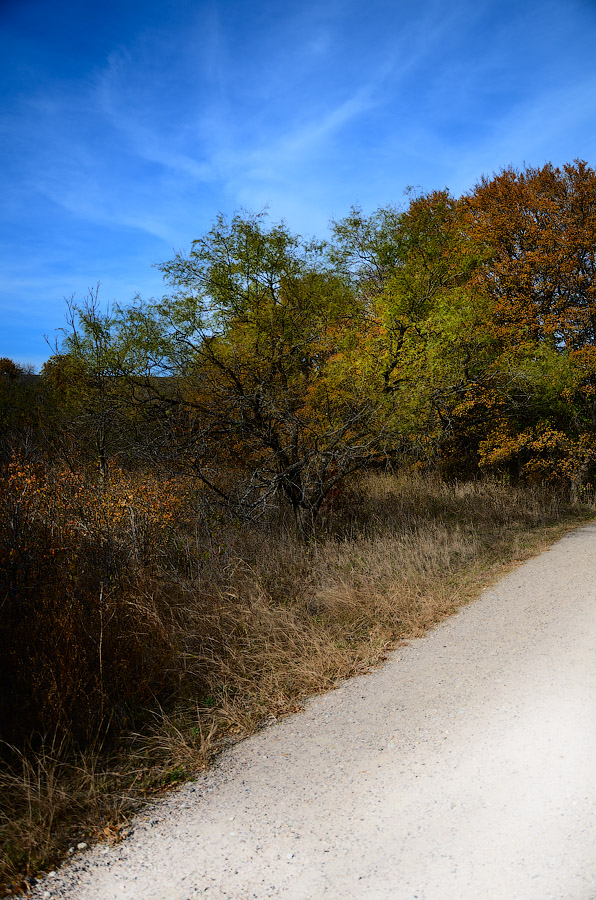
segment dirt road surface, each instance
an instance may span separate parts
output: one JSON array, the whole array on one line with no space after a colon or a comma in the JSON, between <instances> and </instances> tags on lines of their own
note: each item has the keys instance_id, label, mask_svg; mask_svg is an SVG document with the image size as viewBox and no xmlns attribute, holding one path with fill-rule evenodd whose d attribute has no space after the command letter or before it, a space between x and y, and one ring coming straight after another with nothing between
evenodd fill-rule
<instances>
[{"instance_id":1,"label":"dirt road surface","mask_svg":"<svg viewBox=\"0 0 596 900\"><path fill-rule=\"evenodd\" d=\"M571 533L540 556L517 568L478 600L428 634L393 653L384 668L345 683L336 690L308 702L306 709L227 751L212 770L149 808L135 821L133 834L120 845L78 853L72 863L36 887L33 896L89 900L185 900L201 897L217 900L284 898L295 900L536 900L596 900L596 524Z\"/></svg>"}]
</instances>

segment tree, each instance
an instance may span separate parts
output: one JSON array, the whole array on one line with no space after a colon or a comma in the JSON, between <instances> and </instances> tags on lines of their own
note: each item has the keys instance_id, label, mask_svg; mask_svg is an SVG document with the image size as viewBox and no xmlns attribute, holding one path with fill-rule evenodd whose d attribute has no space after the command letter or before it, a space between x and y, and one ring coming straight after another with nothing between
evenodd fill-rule
<instances>
[{"instance_id":1,"label":"tree","mask_svg":"<svg viewBox=\"0 0 596 900\"><path fill-rule=\"evenodd\" d=\"M13 381L25 374L25 369L21 366L9 358L3 356L0 360L0 378L4 378Z\"/></svg>"},{"instance_id":2,"label":"tree","mask_svg":"<svg viewBox=\"0 0 596 900\"><path fill-rule=\"evenodd\" d=\"M492 178L483 178L467 198L467 230L481 252L482 262L475 272L475 290L490 299L494 311L489 327L500 348L499 366L510 375L504 383L499 405L481 447L482 465L506 465L515 476L563 479L578 487L594 468L596 457L591 436L596 426L596 172L579 160L560 169L548 164L540 168L506 169Z\"/></svg>"},{"instance_id":3,"label":"tree","mask_svg":"<svg viewBox=\"0 0 596 900\"><path fill-rule=\"evenodd\" d=\"M469 242L464 225L462 204L446 191L436 191L425 195L412 196L407 207L401 211L393 207L378 210L366 219L358 209L335 225L336 245L335 257L342 268L349 273L366 313L367 325L362 334L362 351L378 361L381 377L379 392L392 399L392 419L395 430L409 438L411 454L435 461L448 435L451 440L458 423L458 412L471 390L493 378L486 366L487 346L484 322L488 312L485 301L468 289L477 261L475 247ZM467 450L468 456L475 456L477 440ZM460 460L463 441L460 428L459 452Z\"/></svg>"},{"instance_id":4,"label":"tree","mask_svg":"<svg viewBox=\"0 0 596 900\"><path fill-rule=\"evenodd\" d=\"M0 462L10 459L13 453L17 450L26 456L32 453L37 441L39 425L40 395L38 380L34 373L33 365L22 366L7 357L0 358Z\"/></svg>"},{"instance_id":5,"label":"tree","mask_svg":"<svg viewBox=\"0 0 596 900\"><path fill-rule=\"evenodd\" d=\"M72 296L67 302L67 325L61 329L62 342L42 368L41 376L50 393L50 404L45 416L48 426L48 441L72 469L75 456L82 454L95 462L102 478L107 478L110 458L124 453L123 434L126 430L126 414L129 407L124 401L122 363L117 346L117 314L109 310L102 311L99 298L99 284L79 304Z\"/></svg>"},{"instance_id":6,"label":"tree","mask_svg":"<svg viewBox=\"0 0 596 900\"><path fill-rule=\"evenodd\" d=\"M491 179L483 178L466 200L468 211L468 225L472 239L484 248L484 265L478 269L478 285L495 299L495 325L507 333L508 342L516 345L528 340L550 344L557 352L576 351L596 344L596 172L584 162L578 160L559 169L548 164L540 168L506 169Z\"/></svg>"},{"instance_id":7,"label":"tree","mask_svg":"<svg viewBox=\"0 0 596 900\"><path fill-rule=\"evenodd\" d=\"M174 293L159 302L129 309L120 321L120 338L146 406L170 422L178 449L201 482L242 515L256 517L273 501L280 499L291 507L299 533L308 535L327 495L340 481L382 455L388 436L382 402L370 388L370 372L360 365L357 349L364 311L348 280L339 273L321 245L303 241L281 224L269 226L263 215L235 215L230 222L220 215L211 231L193 244L189 255L180 254L159 266Z\"/></svg>"}]
</instances>

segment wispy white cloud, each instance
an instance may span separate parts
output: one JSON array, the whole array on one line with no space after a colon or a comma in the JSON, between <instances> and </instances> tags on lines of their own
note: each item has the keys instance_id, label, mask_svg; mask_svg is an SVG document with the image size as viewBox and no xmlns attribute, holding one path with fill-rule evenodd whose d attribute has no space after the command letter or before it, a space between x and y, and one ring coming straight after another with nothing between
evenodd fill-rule
<instances>
[{"instance_id":1,"label":"wispy white cloud","mask_svg":"<svg viewBox=\"0 0 596 900\"><path fill-rule=\"evenodd\" d=\"M325 162L346 129L355 127L377 108L390 105L405 75L425 63L426 55L449 23L430 14L436 7L431 4L425 17L401 28L399 37L379 55L361 47L362 69L339 83L329 75L346 63L347 47L331 35L334 22L328 19L325 30L281 55L274 54L264 76L248 93L241 81L243 60L234 62L216 6L207 7L185 33L166 34L155 29L141 35L132 47L117 47L89 78L75 84L56 84L32 97L21 117L21 133L30 147L28 179L39 191L78 219L107 226L139 229L168 242L197 214L188 203L218 193L226 204L265 192L268 184L272 192L308 177L316 191L316 182L332 183L327 172L316 172L317 165ZM274 24L260 41L275 47L280 31ZM338 4L334 14L343 14L347 4Z\"/></svg>"}]
</instances>

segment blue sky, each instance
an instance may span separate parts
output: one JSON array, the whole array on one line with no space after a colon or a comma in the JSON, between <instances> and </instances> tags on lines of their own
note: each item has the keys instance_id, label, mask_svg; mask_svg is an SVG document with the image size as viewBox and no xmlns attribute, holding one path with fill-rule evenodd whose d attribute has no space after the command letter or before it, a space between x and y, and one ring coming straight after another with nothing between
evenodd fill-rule
<instances>
[{"instance_id":1,"label":"blue sky","mask_svg":"<svg viewBox=\"0 0 596 900\"><path fill-rule=\"evenodd\" d=\"M273 219L283 218L295 232L324 236L331 217L340 218L356 203L366 211L402 200L407 185L430 189L447 187L459 195L480 178L507 165L562 163L578 158L596 163L596 0L530 0L526 2L361 0L283 3L262 0L104 0L100 3L83 0L0 0L0 170L2 204L0 254L0 355L39 366L51 353L43 340L64 323L64 297L83 297L99 280L103 302L127 303L137 292L146 298L165 292L160 274L151 264L165 260L207 230L217 213L269 207Z\"/></svg>"}]
</instances>

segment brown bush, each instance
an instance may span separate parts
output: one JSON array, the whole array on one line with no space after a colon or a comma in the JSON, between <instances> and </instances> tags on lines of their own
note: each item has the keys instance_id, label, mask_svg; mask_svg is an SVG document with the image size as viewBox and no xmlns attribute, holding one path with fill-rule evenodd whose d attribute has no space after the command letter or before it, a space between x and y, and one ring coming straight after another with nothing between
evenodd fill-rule
<instances>
[{"instance_id":1,"label":"brown bush","mask_svg":"<svg viewBox=\"0 0 596 900\"><path fill-rule=\"evenodd\" d=\"M147 478L139 485L122 474L106 486L97 479L62 471L47 472L14 459L0 483L0 655L2 719L0 738L11 743L35 736L60 732L85 743L109 726L121 728L140 704L149 704L168 689L172 681L176 640L171 608L147 597L142 604L136 599L153 563L149 551L169 525L174 505L169 496L160 509L156 497L148 496Z\"/></svg>"}]
</instances>

